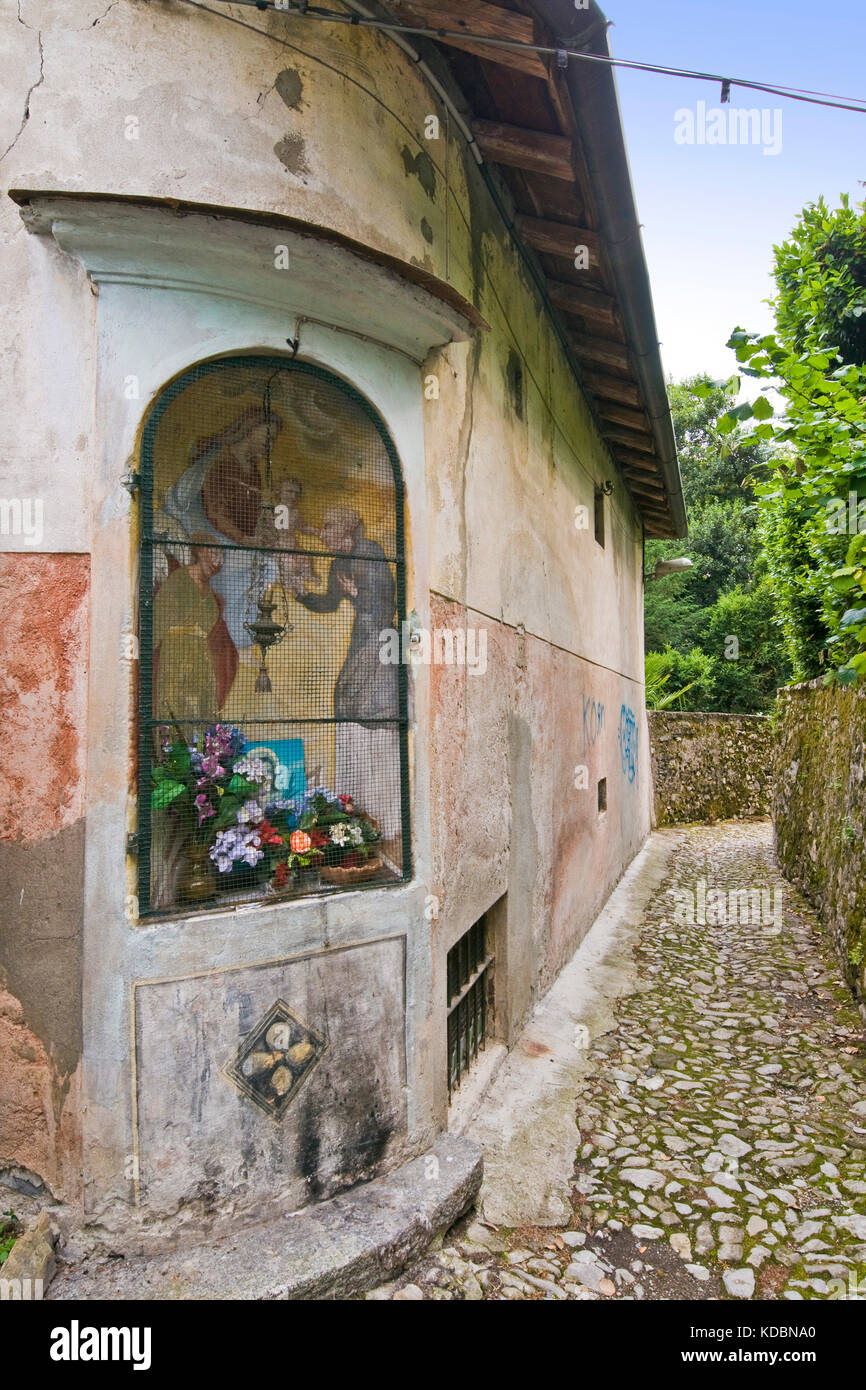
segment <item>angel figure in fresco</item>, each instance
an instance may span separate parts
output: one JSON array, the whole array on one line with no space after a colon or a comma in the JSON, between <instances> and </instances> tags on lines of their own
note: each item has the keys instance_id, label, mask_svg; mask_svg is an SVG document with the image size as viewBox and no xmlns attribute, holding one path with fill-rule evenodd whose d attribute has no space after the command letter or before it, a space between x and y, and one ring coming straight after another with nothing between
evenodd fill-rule
<instances>
[{"instance_id":1,"label":"angel figure in fresco","mask_svg":"<svg viewBox=\"0 0 866 1390\"><path fill-rule=\"evenodd\" d=\"M399 767L399 736L397 722L399 711L397 666L380 661L380 631L394 626L396 605L394 577L381 545L366 536L364 523L357 510L347 505L336 505L326 511L321 532L323 549L334 553L324 594L294 590L295 599L314 614L333 614L345 600L355 609L349 648L334 687L333 714L338 721L336 732L336 790L351 796L356 804L378 819L385 841L396 836L400 827L399 783L394 774Z\"/></svg>"},{"instance_id":2,"label":"angel figure in fresco","mask_svg":"<svg viewBox=\"0 0 866 1390\"><path fill-rule=\"evenodd\" d=\"M163 506L165 513L182 528L184 535L204 534L223 546L256 547L263 502L260 464L267 459L269 447L283 428L281 416L260 406L251 406L223 430L196 442L189 465L175 484L167 489ZM278 573L275 561L254 551L225 549L221 569L213 578L213 591L224 601L223 618L236 651L252 645L244 624L256 617L256 606L250 590L260 592L276 581Z\"/></svg>"}]
</instances>

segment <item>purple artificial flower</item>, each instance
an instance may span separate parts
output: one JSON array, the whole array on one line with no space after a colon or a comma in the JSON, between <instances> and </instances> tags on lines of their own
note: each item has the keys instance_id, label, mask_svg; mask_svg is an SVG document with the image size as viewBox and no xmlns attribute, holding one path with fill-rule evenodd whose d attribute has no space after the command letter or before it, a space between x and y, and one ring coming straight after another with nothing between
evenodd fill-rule
<instances>
[{"instance_id":1,"label":"purple artificial flower","mask_svg":"<svg viewBox=\"0 0 866 1390\"><path fill-rule=\"evenodd\" d=\"M251 867L255 867L265 855L260 846L260 839L256 831L249 831L239 827L232 827L218 833L209 854L222 874L229 872L237 862L245 862Z\"/></svg>"},{"instance_id":2,"label":"purple artificial flower","mask_svg":"<svg viewBox=\"0 0 866 1390\"><path fill-rule=\"evenodd\" d=\"M263 852L255 839L251 839L245 848L243 858L246 863L251 867L255 867L263 857Z\"/></svg>"},{"instance_id":3,"label":"purple artificial flower","mask_svg":"<svg viewBox=\"0 0 866 1390\"><path fill-rule=\"evenodd\" d=\"M205 736L205 753L217 758L226 763L230 763L241 754L245 745L245 739L238 728L222 724L216 724L209 729Z\"/></svg>"}]
</instances>

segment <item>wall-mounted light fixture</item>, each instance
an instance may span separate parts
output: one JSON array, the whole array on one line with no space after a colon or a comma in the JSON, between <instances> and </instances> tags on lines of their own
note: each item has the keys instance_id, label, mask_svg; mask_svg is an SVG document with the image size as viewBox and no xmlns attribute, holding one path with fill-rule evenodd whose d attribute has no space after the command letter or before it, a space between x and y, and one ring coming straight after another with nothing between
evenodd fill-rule
<instances>
[{"instance_id":1,"label":"wall-mounted light fixture","mask_svg":"<svg viewBox=\"0 0 866 1390\"><path fill-rule=\"evenodd\" d=\"M670 574L684 572L693 568L693 561L687 557L677 557L668 559L658 559L652 572L645 575L645 582L651 582L666 576Z\"/></svg>"}]
</instances>

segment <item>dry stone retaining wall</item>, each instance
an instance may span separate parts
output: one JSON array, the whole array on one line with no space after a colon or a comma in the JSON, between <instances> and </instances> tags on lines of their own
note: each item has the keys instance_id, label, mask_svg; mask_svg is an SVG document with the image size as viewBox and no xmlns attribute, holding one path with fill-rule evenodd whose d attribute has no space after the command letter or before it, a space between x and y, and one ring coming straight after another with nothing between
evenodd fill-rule
<instances>
[{"instance_id":1,"label":"dry stone retaining wall","mask_svg":"<svg viewBox=\"0 0 866 1390\"><path fill-rule=\"evenodd\" d=\"M777 854L782 871L814 905L835 938L863 1013L866 1009L866 806L866 689L824 687L820 680L786 688L780 692L780 712L773 805Z\"/></svg>"},{"instance_id":2,"label":"dry stone retaining wall","mask_svg":"<svg viewBox=\"0 0 866 1390\"><path fill-rule=\"evenodd\" d=\"M711 822L730 818L767 815L770 809L773 731L767 715L735 715L719 713L648 711L656 825L663 826L679 823Z\"/></svg>"}]
</instances>

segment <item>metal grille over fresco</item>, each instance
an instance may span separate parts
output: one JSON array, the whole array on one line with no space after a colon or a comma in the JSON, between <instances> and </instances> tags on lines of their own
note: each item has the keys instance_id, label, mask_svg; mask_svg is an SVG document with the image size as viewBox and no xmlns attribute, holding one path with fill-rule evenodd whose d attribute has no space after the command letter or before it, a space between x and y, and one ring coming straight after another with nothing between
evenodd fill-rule
<instances>
[{"instance_id":1,"label":"metal grille over fresco","mask_svg":"<svg viewBox=\"0 0 866 1390\"><path fill-rule=\"evenodd\" d=\"M142 459L143 500L139 888L142 911L161 912L378 884L403 878L409 871L405 667L393 659L401 644L382 637L399 630L405 613L402 482L394 448L370 406L345 384L314 366L281 359L248 356L201 364L171 385L156 404L145 429Z\"/></svg>"}]
</instances>

